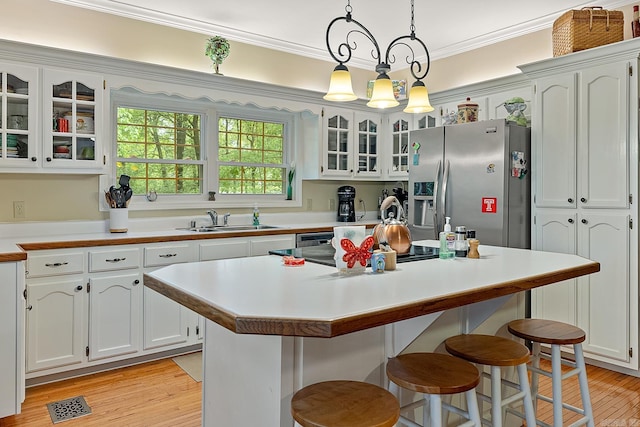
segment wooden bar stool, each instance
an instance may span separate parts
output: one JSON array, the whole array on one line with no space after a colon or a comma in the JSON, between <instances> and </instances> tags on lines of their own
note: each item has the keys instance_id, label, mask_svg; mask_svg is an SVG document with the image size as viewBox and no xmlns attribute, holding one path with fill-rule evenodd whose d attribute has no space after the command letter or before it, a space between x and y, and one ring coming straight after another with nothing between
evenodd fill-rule
<instances>
[{"instance_id":1,"label":"wooden bar stool","mask_svg":"<svg viewBox=\"0 0 640 427\"><path fill-rule=\"evenodd\" d=\"M536 426L535 412L532 402L527 370L527 363L530 357L528 348L516 341L492 335L464 334L445 339L445 348L449 353L473 363L490 367L491 395L487 396L479 392L478 397L482 400L491 403L491 420L481 420L485 423L495 427L501 427L508 407L517 400L522 400L524 408L524 417L528 426ZM518 384L501 378L501 367L515 367L518 375ZM519 391L503 398L502 385L508 386ZM483 372L483 376L487 375Z\"/></svg>"},{"instance_id":2,"label":"wooden bar stool","mask_svg":"<svg viewBox=\"0 0 640 427\"><path fill-rule=\"evenodd\" d=\"M539 399L553 404L553 426L563 426L563 407L584 416L571 426L585 425L594 427L594 421L588 386L586 370L582 349L582 343L586 338L585 332L576 326L556 321L537 319L518 319L507 324L508 331L518 337L533 342L532 363L529 369L532 374L532 396L535 409ZM582 409L562 402L562 381L577 374L583 407ZM550 397L539 394L538 389L539 379L538 375L542 375L552 378L552 396ZM551 345L551 372L540 368L540 358L550 359L548 355L541 353L541 343ZM561 350L561 345L572 345L574 350L575 362L562 357ZM562 364L574 368L563 374L561 369ZM549 424L539 422L542 426Z\"/></svg>"},{"instance_id":3,"label":"wooden bar stool","mask_svg":"<svg viewBox=\"0 0 640 427\"><path fill-rule=\"evenodd\" d=\"M408 353L396 357L389 360L386 367L387 376L391 382L392 392L399 387L425 394L422 400L401 407L400 411L423 406L423 425L426 426L430 415L431 426L442 426L442 409L458 414L469 420L460 426L481 426L481 422L475 388L479 384L480 376L478 370L473 364L447 354L431 353ZM465 392L467 407L466 411L442 401L442 395L451 395ZM402 415L400 417L402 423L412 426L422 426Z\"/></svg>"},{"instance_id":4,"label":"wooden bar stool","mask_svg":"<svg viewBox=\"0 0 640 427\"><path fill-rule=\"evenodd\" d=\"M399 418L399 404L396 398L388 391L381 387L368 383L356 381L335 380L317 383L304 387L293 395L291 403L291 415L302 427L393 427Z\"/></svg>"}]
</instances>

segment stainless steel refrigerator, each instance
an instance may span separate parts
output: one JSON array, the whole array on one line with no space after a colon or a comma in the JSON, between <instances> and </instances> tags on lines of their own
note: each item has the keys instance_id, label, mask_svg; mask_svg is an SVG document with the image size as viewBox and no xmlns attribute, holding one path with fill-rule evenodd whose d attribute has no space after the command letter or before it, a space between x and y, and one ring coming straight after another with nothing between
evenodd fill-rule
<instances>
[{"instance_id":1,"label":"stainless steel refrigerator","mask_svg":"<svg viewBox=\"0 0 640 427\"><path fill-rule=\"evenodd\" d=\"M530 248L530 129L507 122L502 119L415 130L410 133L410 146L412 150L409 167L409 195L408 218L412 240L437 239L447 217L451 218L452 230L461 225L476 231L476 238L483 244L522 248Z\"/></svg>"}]
</instances>

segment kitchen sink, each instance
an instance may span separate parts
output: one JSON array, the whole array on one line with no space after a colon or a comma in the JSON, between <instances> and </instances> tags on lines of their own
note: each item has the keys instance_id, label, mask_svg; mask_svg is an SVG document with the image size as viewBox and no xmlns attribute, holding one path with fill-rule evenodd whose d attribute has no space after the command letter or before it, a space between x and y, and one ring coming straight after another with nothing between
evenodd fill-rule
<instances>
[{"instance_id":1,"label":"kitchen sink","mask_svg":"<svg viewBox=\"0 0 640 427\"><path fill-rule=\"evenodd\" d=\"M184 230L194 232L221 232L240 231L263 230L280 228L276 226L266 225L236 225L226 226L222 225L220 226L203 226L199 227L177 228L180 230Z\"/></svg>"}]
</instances>

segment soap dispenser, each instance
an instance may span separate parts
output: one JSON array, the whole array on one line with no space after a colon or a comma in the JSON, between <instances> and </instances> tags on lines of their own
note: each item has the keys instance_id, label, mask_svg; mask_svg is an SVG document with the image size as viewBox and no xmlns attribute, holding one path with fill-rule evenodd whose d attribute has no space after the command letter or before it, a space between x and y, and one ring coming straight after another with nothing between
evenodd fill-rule
<instances>
[{"instance_id":1,"label":"soap dispenser","mask_svg":"<svg viewBox=\"0 0 640 427\"><path fill-rule=\"evenodd\" d=\"M254 226L258 226L260 225L260 221L259 218L260 214L257 203L255 205L254 203L253 214L253 224Z\"/></svg>"},{"instance_id":2,"label":"soap dispenser","mask_svg":"<svg viewBox=\"0 0 640 427\"><path fill-rule=\"evenodd\" d=\"M440 233L439 238L440 241L439 256L440 259L453 259L455 256L455 234L451 232L450 217L445 217L445 221L444 230Z\"/></svg>"}]
</instances>

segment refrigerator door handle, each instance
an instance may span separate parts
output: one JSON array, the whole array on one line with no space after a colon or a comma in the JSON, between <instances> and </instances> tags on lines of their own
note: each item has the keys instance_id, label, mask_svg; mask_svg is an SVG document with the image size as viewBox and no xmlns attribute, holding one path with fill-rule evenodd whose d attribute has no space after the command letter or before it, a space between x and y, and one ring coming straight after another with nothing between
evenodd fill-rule
<instances>
[{"instance_id":1,"label":"refrigerator door handle","mask_svg":"<svg viewBox=\"0 0 640 427\"><path fill-rule=\"evenodd\" d=\"M441 229L440 227L438 210L440 204L438 200L439 198L440 184L441 173L442 161L438 161L436 170L434 186L433 205L433 219L434 237L437 241L439 238L439 233Z\"/></svg>"},{"instance_id":2,"label":"refrigerator door handle","mask_svg":"<svg viewBox=\"0 0 640 427\"><path fill-rule=\"evenodd\" d=\"M450 166L450 162L447 160L445 163L442 179L441 204L440 202L441 214L442 228L444 227L444 221L446 214L446 198L447 186L449 174Z\"/></svg>"}]
</instances>

